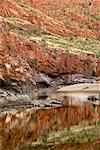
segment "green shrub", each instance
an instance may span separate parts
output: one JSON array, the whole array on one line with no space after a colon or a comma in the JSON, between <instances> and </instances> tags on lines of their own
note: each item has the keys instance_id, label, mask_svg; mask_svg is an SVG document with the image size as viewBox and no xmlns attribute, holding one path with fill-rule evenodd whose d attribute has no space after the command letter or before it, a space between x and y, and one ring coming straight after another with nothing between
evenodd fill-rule
<instances>
[{"instance_id":1,"label":"green shrub","mask_svg":"<svg viewBox=\"0 0 100 150\"><path fill-rule=\"evenodd\" d=\"M37 66L37 59L35 57L32 61L32 65L33 67Z\"/></svg>"},{"instance_id":2,"label":"green shrub","mask_svg":"<svg viewBox=\"0 0 100 150\"><path fill-rule=\"evenodd\" d=\"M100 56L100 51L97 51L95 55L98 59Z\"/></svg>"},{"instance_id":3,"label":"green shrub","mask_svg":"<svg viewBox=\"0 0 100 150\"><path fill-rule=\"evenodd\" d=\"M40 41L43 47L46 47L47 45L46 39L45 38L41 38L41 41Z\"/></svg>"},{"instance_id":4,"label":"green shrub","mask_svg":"<svg viewBox=\"0 0 100 150\"><path fill-rule=\"evenodd\" d=\"M95 21L100 21L100 16L98 15L94 15L93 18Z\"/></svg>"}]
</instances>

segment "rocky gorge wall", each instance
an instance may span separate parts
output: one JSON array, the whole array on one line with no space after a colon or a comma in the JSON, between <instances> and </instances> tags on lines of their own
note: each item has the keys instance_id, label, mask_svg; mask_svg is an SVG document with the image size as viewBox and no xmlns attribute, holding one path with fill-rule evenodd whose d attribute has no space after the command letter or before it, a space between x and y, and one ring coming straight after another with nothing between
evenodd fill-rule
<instances>
[{"instance_id":1,"label":"rocky gorge wall","mask_svg":"<svg viewBox=\"0 0 100 150\"><path fill-rule=\"evenodd\" d=\"M100 57L94 57L94 53L99 55L98 47L100 35L99 29L98 12L99 1L97 0L90 1L82 0L63 1L57 0L57 4L52 0L0 0L0 71L0 150L19 150L21 145L34 142L41 137L46 138L48 133L50 133L64 130L64 129L77 126L80 127L89 126L90 128L100 121L100 107L96 106L97 110L97 114L95 114L93 106L88 102L81 106L64 106L64 107L56 102L53 104L50 93L53 89L51 88L49 93L47 88L49 86L53 86L63 84L70 84L82 82L95 82L100 79ZM38 84L46 86L46 89L40 89ZM8 113L10 108L14 114ZM79 40L79 43L74 43L74 40ZM100 130L96 130L97 134L98 136ZM34 110L36 106L40 110ZM80 42L85 46L81 47ZM40 109L40 107L46 108L48 109ZM60 105L59 109L55 107ZM92 134L94 138L94 130ZM68 42L67 38L71 39ZM89 44L93 45L90 48ZM88 141L91 140L86 137ZM79 47L73 47L79 45ZM87 47L85 51L83 49ZM26 89L24 90L24 84ZM30 110L26 108L31 108Z\"/></svg>"},{"instance_id":2,"label":"rocky gorge wall","mask_svg":"<svg viewBox=\"0 0 100 150\"><path fill-rule=\"evenodd\" d=\"M100 74L100 59L98 59L97 65L96 69L97 67L97 71L96 74L99 78Z\"/></svg>"},{"instance_id":3,"label":"rocky gorge wall","mask_svg":"<svg viewBox=\"0 0 100 150\"><path fill-rule=\"evenodd\" d=\"M56 1L27 0L14 1L10 0L0 1L0 61L0 78L3 82L5 81L10 83L11 81L24 83L31 84L31 83L35 85L37 81L42 82L47 79L45 78L53 79L57 77L75 74L81 74L87 76L95 75L99 77L100 75L100 62L99 58L94 58L92 53L87 53L86 51L78 49L78 54L74 54L74 50L71 52L67 51L68 44L66 47L64 50L63 48L66 44L60 45L60 48L56 48L55 44L63 43L64 38L70 37L72 39L75 35L80 41L82 37L84 41L93 40L94 44L95 45L90 48L94 47L99 38L99 32L98 27L99 23L98 18L98 8L99 2L95 0L95 1L87 1L67 1L63 0L62 4L60 6L60 1L54 2ZM53 43L55 47L47 45L45 41L49 39ZM39 44L38 38L42 39ZM59 40L55 43L57 37ZM44 45L41 46L41 41ZM75 12L77 7L77 13ZM65 22L66 19L69 22ZM86 7L88 9L83 9ZM49 8L51 10L49 13ZM69 7L71 11L70 13ZM69 26L65 25L69 24ZM43 39L45 36L45 40ZM79 42L82 43L82 41Z\"/></svg>"},{"instance_id":4,"label":"rocky gorge wall","mask_svg":"<svg viewBox=\"0 0 100 150\"><path fill-rule=\"evenodd\" d=\"M55 49L44 48L37 44L34 40L28 41L20 38L13 34L9 33L10 28L8 24L6 23L2 17L0 19L0 79L5 80L13 80L25 82L34 82L38 77L39 79L39 75L37 75L37 71L40 72L44 73L52 77L52 76L56 76L70 74L75 74L92 75L95 66L96 67L97 67L96 71L97 76L99 76L100 70L100 61L95 59L91 54L84 54L76 55L69 53L61 51L59 51Z\"/></svg>"}]
</instances>

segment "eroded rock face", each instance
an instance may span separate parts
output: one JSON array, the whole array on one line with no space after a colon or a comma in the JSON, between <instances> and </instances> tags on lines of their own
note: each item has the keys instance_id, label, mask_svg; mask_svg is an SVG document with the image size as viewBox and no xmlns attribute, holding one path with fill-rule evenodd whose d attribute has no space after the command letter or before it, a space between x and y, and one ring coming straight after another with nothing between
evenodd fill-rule
<instances>
[{"instance_id":1,"label":"eroded rock face","mask_svg":"<svg viewBox=\"0 0 100 150\"><path fill-rule=\"evenodd\" d=\"M45 73L46 74L53 76L58 76L61 74L70 74L79 73L84 74L91 75L94 68L94 59L91 55L87 54L84 54L79 56L72 54L67 53L62 51L60 51L53 49L46 49L40 46L36 43L33 41L30 42L23 40L15 35L9 33L9 27L2 17L0 20L0 35L1 41L0 39L1 44L0 51L0 77L2 79L4 78L11 79L24 82L30 80L30 81L34 80L34 74L36 77L36 73L34 69L34 68ZM36 61L36 64L34 64L34 61ZM33 74L33 78L32 76Z\"/></svg>"},{"instance_id":2,"label":"eroded rock face","mask_svg":"<svg viewBox=\"0 0 100 150\"><path fill-rule=\"evenodd\" d=\"M44 0L46 1L41 1L42 8L41 6L42 11L51 17L52 17L60 21L64 21L65 24L73 33L82 37L91 38L95 39L100 37L99 24L99 21L92 18L92 16L98 15L98 8L96 9L100 4L100 2L97 0L90 1L84 0L79 1L79 0L74 1L76 0L69 1L63 0L61 5L61 3L60 0L54 1L56 0ZM85 12L85 16L88 16L88 19L83 15L85 11L89 13L87 15ZM96 25L97 23L98 25ZM87 29L86 27L87 25Z\"/></svg>"},{"instance_id":3,"label":"eroded rock face","mask_svg":"<svg viewBox=\"0 0 100 150\"><path fill-rule=\"evenodd\" d=\"M73 31L70 30L58 22L58 23L48 17L48 16L41 14L39 10L43 11L41 7L44 7L44 2L42 3L36 0L37 1L20 0L22 1L15 1L15 3L11 1L0 1L0 9L1 7L0 15L4 17L0 17L0 79L6 81L4 80L12 82L11 81L11 80L25 83L29 83L36 84L36 82L45 82L50 85L50 77L52 78L70 74L81 74L90 76L92 75L94 70L95 70L95 75L100 76L100 65L99 60L95 61L95 60L91 54L84 54L76 55L72 53L69 53L60 49L44 47L41 45L36 41L32 39L23 38L13 31L13 30L19 32L19 31L23 31L23 29L33 31L37 29L41 33L45 32L43 33L47 34L45 30L49 31L48 35L51 35L51 33L57 33L57 35L66 36L71 35L69 34L74 35L74 30L76 35L78 35L79 31L75 30L80 30L80 29L72 29ZM72 15L75 21L81 23L84 19L80 16L74 16ZM75 6L78 3L80 5L86 5L87 7L87 3L82 1L80 4L77 2L75 2ZM83 35L85 31L80 32L83 37L86 37ZM47 8L49 7L47 1L45 4ZM64 1L62 6L61 7L63 8L66 1ZM57 3L57 8L60 8L59 3ZM89 36L90 36L91 32L89 30L90 34L85 34ZM95 35L95 39L99 37ZM40 72L44 73L45 75L41 74ZM50 75L49 76L48 79L46 75ZM68 2L68 7L70 3L71 2ZM50 8L54 3L54 1L52 5L52 2ZM25 5L25 3L27 4L29 5ZM54 4L54 8L56 7ZM15 28L13 24L16 26ZM17 21L17 26L16 24Z\"/></svg>"},{"instance_id":4,"label":"eroded rock face","mask_svg":"<svg viewBox=\"0 0 100 150\"><path fill-rule=\"evenodd\" d=\"M15 36L9 33L9 27L7 23L6 23L2 17L0 19L0 80L11 84L13 82L18 82L27 84L31 84L35 85L37 81L38 82L48 82L47 84L49 84L49 80L48 78L46 79L45 75L39 74L37 72L32 61L35 58L33 54L34 54L34 50L33 53L31 48L30 50L30 45L26 42ZM31 45L31 46L34 46L34 44ZM31 65L30 63L31 61Z\"/></svg>"},{"instance_id":5,"label":"eroded rock face","mask_svg":"<svg viewBox=\"0 0 100 150\"><path fill-rule=\"evenodd\" d=\"M21 2L23 2L32 6L38 9L41 9L41 5L38 0L21 0Z\"/></svg>"},{"instance_id":6,"label":"eroded rock face","mask_svg":"<svg viewBox=\"0 0 100 150\"><path fill-rule=\"evenodd\" d=\"M50 35L55 34L65 37L71 35L76 35L81 36L87 38L95 39L99 38L99 22L93 22L94 29L89 30L85 29L76 28L71 29L67 28L61 23L54 20L55 19L62 21L63 17L59 18L58 15L53 18L49 18L50 13L46 12L49 16L44 15L43 13L37 10L41 10L43 11L39 1L37 0L26 0L14 1L0 0L0 15L4 17L0 17L0 86L9 84L14 86L19 85L28 84L27 89L31 85L36 85L37 83L41 83L45 85L51 85L52 82L51 79L58 79L59 81L58 85L64 81L62 80L67 80L67 75L77 74L81 74L91 76L94 70L97 76L100 76L100 65L99 60L95 60L93 56L89 54L85 54L75 55L76 54L66 52L61 49L45 47L39 44L36 40L32 39L27 39L27 37L21 37L17 32L27 30L34 33L34 29L45 35ZM48 110L29 111L29 110L20 111L13 115L9 114L4 115L0 115L0 145L3 150L12 150L19 146L25 142L30 140L35 141L39 136L43 135L48 132L54 131L77 124L81 123L85 118L92 125L94 118L94 113L90 105L86 105L81 107L72 107L56 109ZM31 99L25 95L15 94L1 89L0 97L3 96L5 101L8 100L14 100L16 101L20 99L23 101ZM81 24L83 28L85 23L89 23L80 16L71 14L71 18L75 21L76 25ZM82 1L81 7L87 6L83 0ZM47 0L43 5L48 7L50 3L49 4ZM17 23L17 27L13 26ZM60 6L58 2L58 9ZM75 80L76 83L80 81ZM99 106L97 110L99 113ZM80 3L77 0L76 3ZM99 5L96 2L95 5ZM30 7L24 4L32 6ZM71 79L73 83L74 79ZM12 31L17 31L16 33ZM46 105L48 102L46 100ZM64 2L62 7L63 9ZM34 35L38 38L38 36ZM67 5L70 6L70 4ZM51 103L48 104L51 105Z\"/></svg>"},{"instance_id":7,"label":"eroded rock face","mask_svg":"<svg viewBox=\"0 0 100 150\"><path fill-rule=\"evenodd\" d=\"M11 80L9 79L20 81L26 82L24 81L28 80L26 81L31 80L32 80L32 76L31 69L27 62L23 59L13 50L13 53L12 50L10 48L9 42L10 44L11 42L13 46L13 43L12 38L11 36L8 31L9 31L9 26L4 22L3 18L0 18L0 79L6 79ZM15 56L12 54L15 53Z\"/></svg>"},{"instance_id":8,"label":"eroded rock face","mask_svg":"<svg viewBox=\"0 0 100 150\"><path fill-rule=\"evenodd\" d=\"M100 77L100 59L98 59L97 64L97 68L96 66L97 71L96 72L96 76Z\"/></svg>"}]
</instances>

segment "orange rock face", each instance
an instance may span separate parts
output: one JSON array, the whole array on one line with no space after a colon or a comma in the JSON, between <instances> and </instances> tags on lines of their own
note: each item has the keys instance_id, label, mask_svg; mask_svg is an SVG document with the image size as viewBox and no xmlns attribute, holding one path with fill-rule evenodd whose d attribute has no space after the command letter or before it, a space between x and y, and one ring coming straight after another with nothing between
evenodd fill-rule
<instances>
[{"instance_id":1,"label":"orange rock face","mask_svg":"<svg viewBox=\"0 0 100 150\"><path fill-rule=\"evenodd\" d=\"M4 22L2 18L0 18L0 45L1 43L0 48L0 79L4 80L5 79L11 80L10 79L14 80L21 81L25 82L27 79L27 81L32 78L31 69L26 61L20 57L16 51L14 51L13 47L15 43L14 38L12 35L10 35L8 31L9 31L9 26ZM11 48L9 44L12 44L12 50Z\"/></svg>"},{"instance_id":2,"label":"orange rock face","mask_svg":"<svg viewBox=\"0 0 100 150\"><path fill-rule=\"evenodd\" d=\"M32 69L29 66L25 60L27 60L34 61L36 58L37 63L36 68L37 69L45 73L51 75L69 74L80 73L85 74L89 74L91 75L94 65L94 59L91 55L85 54L78 56L73 54L65 53L67 52L58 51L55 49L48 49L43 48L33 41L29 42L28 42L17 37L15 35L9 34L9 26L4 22L2 18L1 19L1 26L0 30L1 40L1 51L0 49L1 55L1 73L1 77L4 78L9 76L10 78L18 80L23 80L23 81L29 78L31 78L32 73Z\"/></svg>"},{"instance_id":3,"label":"orange rock face","mask_svg":"<svg viewBox=\"0 0 100 150\"><path fill-rule=\"evenodd\" d=\"M100 77L100 59L98 59L97 65L97 69L96 76Z\"/></svg>"},{"instance_id":4,"label":"orange rock face","mask_svg":"<svg viewBox=\"0 0 100 150\"><path fill-rule=\"evenodd\" d=\"M5 79L27 82L29 81L33 81L35 75L34 71L37 70L51 76L54 75L56 76L70 74L79 73L87 75L92 75L94 67L95 60L92 55L87 54L83 54L77 55L53 48L45 47L41 46L38 42L33 39L28 40L19 36L17 33L13 32L13 30L18 32L24 29L30 31L38 28L40 33L47 33L47 29L50 35L53 34L59 36L59 35L64 37L72 35L94 39L97 39L99 36L97 30L98 24L95 23L95 28L90 30L86 29L82 25L82 30L80 27L76 28L66 28L62 22L57 22L61 19L58 18L58 11L52 19L52 13L46 10L50 8L48 7L55 9L55 7L63 9L65 5L69 6L78 5L82 7L86 5L88 10L88 5L86 1L77 1L69 2L64 1L60 6L60 1L57 3L49 1L20 0L19 2L17 1L14 2L9 0L8 1L4 0L4 1L0 0L0 15L2 16L0 19L0 79L4 80ZM72 22L76 23L77 25L83 23L85 20L87 23L87 17L84 21L84 17L78 14L79 13L75 14L72 10L72 14L69 12L69 23L72 17ZM100 73L100 68L98 60L97 69L97 77ZM98 2L94 1L91 7L98 4ZM14 25L17 27L15 29L12 24L9 24L15 20ZM66 18L67 14L65 14L62 19L63 22ZM22 20L27 23L23 25L20 25ZM68 11L69 10L65 10L65 13ZM16 20L16 19L23 19L21 20ZM90 17L90 23L92 20ZM44 6L46 8L44 11ZM18 22L18 27L17 25Z\"/></svg>"},{"instance_id":5,"label":"orange rock face","mask_svg":"<svg viewBox=\"0 0 100 150\"><path fill-rule=\"evenodd\" d=\"M40 74L43 73L51 78L75 74L92 75L95 69L96 76L100 77L100 62L99 58L95 59L91 53L85 53L81 52L77 54L67 51L68 45L73 47L73 43L69 43L65 45L64 41L69 37L76 37L83 38L83 40L93 40L93 42L100 39L100 33L99 29L100 23L98 18L99 10L98 11L99 0L93 0L92 2L85 0L74 0L70 1L64 0L63 1L59 0L55 1L56 0L0 0L0 66L0 82L4 81L16 83L20 83L34 84L34 82L39 82L39 80L42 80ZM4 150L12 150L18 147L28 141L35 141L39 136L43 135L49 131L49 132L63 129L80 123L84 120L88 121L89 124L92 124L95 117L92 107L89 105L85 105L80 107L67 107L58 109L44 110L30 111L26 110L24 111L20 111L13 115L9 114L5 115L0 115L0 146L2 146ZM45 41L43 38L47 38L47 42L51 47L45 45ZM59 47L59 43L63 45ZM100 111L98 106L98 112ZM45 46L43 46L43 41ZM57 41L59 38L59 42ZM77 48L75 49L81 50ZM100 114L99 117L100 120Z\"/></svg>"},{"instance_id":6,"label":"orange rock face","mask_svg":"<svg viewBox=\"0 0 100 150\"><path fill-rule=\"evenodd\" d=\"M32 61L36 60L36 64L35 69L36 69L45 73L45 74L52 75L57 75L57 76L61 74L71 74L78 73L91 75L94 67L94 61L95 61L92 55L84 54L79 56L72 54L60 51L58 51L55 49L46 49L40 46L34 41L29 41L29 42L22 39L13 34L10 34L9 31L9 27L2 17L0 20L1 21L0 28L0 32L1 38L0 43L1 41L0 54L0 78L3 79L8 79L6 78L13 79L19 81L24 81L31 80L32 82L32 73L34 76L34 71L31 70L33 69L29 66L28 62L31 62L32 64ZM99 74L99 70L97 69L98 74ZM34 64L33 67L34 69Z\"/></svg>"},{"instance_id":7,"label":"orange rock face","mask_svg":"<svg viewBox=\"0 0 100 150\"><path fill-rule=\"evenodd\" d=\"M42 11L51 17L52 17L58 20L63 21L66 25L67 26L69 24L68 28L75 34L79 36L83 36L83 37L95 39L100 37L100 33L98 29L99 26L96 26L95 31L93 29L97 20L94 20L93 17L99 14L99 11L100 1L96 0L91 1L83 0L75 0L69 1L63 0L61 4L61 2L60 0L54 1L56 0L42 0L41 3L42 8L41 6ZM99 23L100 21L100 20L98 21ZM89 27L90 25L91 27L91 28Z\"/></svg>"}]
</instances>

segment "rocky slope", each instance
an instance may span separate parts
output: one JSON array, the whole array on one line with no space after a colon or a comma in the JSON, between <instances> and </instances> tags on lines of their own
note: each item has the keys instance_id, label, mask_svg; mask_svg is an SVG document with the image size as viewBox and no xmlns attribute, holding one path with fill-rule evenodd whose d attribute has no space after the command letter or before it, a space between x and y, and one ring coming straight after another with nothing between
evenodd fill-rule
<instances>
[{"instance_id":1,"label":"rocky slope","mask_svg":"<svg viewBox=\"0 0 100 150\"><path fill-rule=\"evenodd\" d=\"M98 139L96 143L100 143L100 126L95 126L95 123L99 124L100 118L100 107L96 106L93 110L92 104L87 101L84 105L74 106L69 105L67 97L54 96L49 95L53 92L53 88L46 88L50 86L56 87L55 85L89 82L100 82L100 31L100 22L99 9L100 1L98 0L47 0L0 0L0 150L14 150L25 144L26 148L28 143L31 143L42 137L44 141L48 133L57 132L58 140L59 142L59 132L62 137L67 133L62 130L70 128L70 127L85 131L82 126L88 127L93 130L86 132L85 139L86 141ZM47 87L42 89L38 87ZM64 99L63 103L59 101ZM81 100L85 100L83 96ZM31 108L30 110L26 108ZM58 131L61 130L61 133ZM79 131L79 135L81 135Z\"/></svg>"},{"instance_id":2,"label":"rocky slope","mask_svg":"<svg viewBox=\"0 0 100 150\"><path fill-rule=\"evenodd\" d=\"M59 0L55 1L27 0L3 0L5 1L0 0L0 62L0 77L1 83L8 84L14 84L19 82L19 84L31 84L36 85L37 82L49 82L51 78L59 77L59 76L71 74L81 74L91 76L95 71L95 75L100 76L100 63L99 58L94 58L93 55L99 56L100 51L99 48L100 44L99 39L100 34L99 33L99 1L88 1L88 2L84 0L80 1L63 1L61 5ZM48 76L47 80L45 75ZM73 10L73 6L75 6Z\"/></svg>"}]
</instances>

